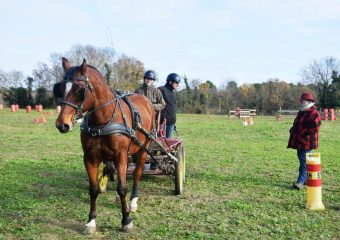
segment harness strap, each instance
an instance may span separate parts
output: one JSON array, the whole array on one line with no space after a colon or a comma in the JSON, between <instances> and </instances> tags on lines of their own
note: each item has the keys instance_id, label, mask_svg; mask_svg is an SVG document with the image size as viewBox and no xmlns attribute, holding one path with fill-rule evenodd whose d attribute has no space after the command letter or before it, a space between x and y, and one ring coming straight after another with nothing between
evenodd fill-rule
<instances>
[{"instance_id":1,"label":"harness strap","mask_svg":"<svg viewBox=\"0 0 340 240\"><path fill-rule=\"evenodd\" d=\"M85 133L89 134L93 136L101 136L113 134L122 134L126 136L130 137L130 133L131 132L127 131L126 126L120 123L113 123L102 126L89 126L89 122L88 119L89 118L85 119L80 127L81 131Z\"/></svg>"},{"instance_id":2,"label":"harness strap","mask_svg":"<svg viewBox=\"0 0 340 240\"><path fill-rule=\"evenodd\" d=\"M156 160L152 155L149 149L145 147L145 146L136 136L136 132L140 129L141 123L141 119L140 115L138 111L131 103L127 97L133 94L123 94L119 91L115 91L118 96L106 103L88 112L87 113L82 124L81 124L80 128L82 132L89 134L93 136L101 136L113 134L121 134L126 136L131 139L128 149L128 153L130 153L130 149L133 141L141 148L148 153L155 162ZM100 109L105 107L114 102L116 100L116 105L114 111L110 120L106 125L98 126L91 126L90 121L90 115L94 112ZM128 106L131 112L132 122L132 128L128 127L126 116L123 111L120 100L121 98ZM114 123L113 121L116 115L117 108L119 108L121 112L124 123ZM141 131L145 136L149 137L149 133L145 134L146 129L142 129L145 131ZM154 125L154 120L152 120L152 121Z\"/></svg>"},{"instance_id":3,"label":"harness strap","mask_svg":"<svg viewBox=\"0 0 340 240\"><path fill-rule=\"evenodd\" d=\"M132 127L135 131L137 129L138 123L140 123L141 120L140 115L138 111L131 103L126 96L127 95L123 95L122 97L123 101L127 104L130 109L132 118Z\"/></svg>"},{"instance_id":4,"label":"harness strap","mask_svg":"<svg viewBox=\"0 0 340 240\"><path fill-rule=\"evenodd\" d=\"M93 109L86 114L89 115L96 111L105 107L117 100L119 100L120 96L115 98L114 98L102 105L94 109Z\"/></svg>"},{"instance_id":5,"label":"harness strap","mask_svg":"<svg viewBox=\"0 0 340 240\"><path fill-rule=\"evenodd\" d=\"M60 98L59 103L62 104L68 105L76 109L77 110L79 110L79 106L72 103L68 101L66 101L62 99L61 100Z\"/></svg>"},{"instance_id":6,"label":"harness strap","mask_svg":"<svg viewBox=\"0 0 340 240\"><path fill-rule=\"evenodd\" d=\"M119 91L116 91L116 93L121 95L121 97L123 100L128 106L131 112L132 122L132 127L130 136L131 140L129 144L128 151L129 154L132 143L132 141L135 141L138 145L138 146L142 148L149 153L149 152L136 136L137 128L141 121L140 115L138 111L131 103L127 97L128 96L133 95L131 94L123 94ZM127 126L126 120L126 116L123 113L122 108L121 110L123 119L126 126ZM122 106L120 105L119 105L120 107Z\"/></svg>"},{"instance_id":7,"label":"harness strap","mask_svg":"<svg viewBox=\"0 0 340 240\"><path fill-rule=\"evenodd\" d=\"M128 99L127 96L133 95L130 93L126 94L121 93L120 91L116 91L117 97L94 109L93 109L87 113L83 122L80 129L84 132L93 134L98 135L104 135L111 134L116 131L112 130L116 128L118 132L123 131L125 135L131 136L131 139L135 138L136 140L135 134L137 127L140 122L140 116L138 111L131 103ZM107 106L116 101L116 105L111 119L106 125L98 126L91 126L90 121L90 115L94 112L98 110ZM128 106L131 112L132 122L132 128L129 128L128 125L127 120L121 105L120 99L122 99ZM112 122L116 115L117 108L119 108L121 112L124 124Z\"/></svg>"}]
</instances>

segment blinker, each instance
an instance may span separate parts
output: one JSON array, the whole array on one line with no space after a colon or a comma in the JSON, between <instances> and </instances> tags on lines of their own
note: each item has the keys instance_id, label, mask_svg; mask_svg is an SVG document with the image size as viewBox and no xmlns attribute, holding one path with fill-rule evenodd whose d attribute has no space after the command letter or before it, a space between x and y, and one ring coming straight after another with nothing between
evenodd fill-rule
<instances>
[{"instance_id":1,"label":"blinker","mask_svg":"<svg viewBox=\"0 0 340 240\"><path fill-rule=\"evenodd\" d=\"M53 89L53 95L57 98L62 98L62 92L60 88L61 86L61 82L54 84Z\"/></svg>"}]
</instances>

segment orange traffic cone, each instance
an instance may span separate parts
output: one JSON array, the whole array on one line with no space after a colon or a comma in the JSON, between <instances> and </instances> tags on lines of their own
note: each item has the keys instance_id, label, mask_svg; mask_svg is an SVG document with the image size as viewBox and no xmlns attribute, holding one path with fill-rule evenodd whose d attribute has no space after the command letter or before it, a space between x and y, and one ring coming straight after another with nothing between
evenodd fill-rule
<instances>
[{"instance_id":1,"label":"orange traffic cone","mask_svg":"<svg viewBox=\"0 0 340 240\"><path fill-rule=\"evenodd\" d=\"M45 115L41 115L41 122L46 123L47 122L44 116Z\"/></svg>"}]
</instances>

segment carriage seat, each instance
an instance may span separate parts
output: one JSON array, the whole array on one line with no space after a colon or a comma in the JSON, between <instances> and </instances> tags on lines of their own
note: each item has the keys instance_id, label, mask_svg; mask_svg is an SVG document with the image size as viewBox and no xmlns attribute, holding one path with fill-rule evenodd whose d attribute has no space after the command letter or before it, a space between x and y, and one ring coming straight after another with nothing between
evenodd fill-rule
<instances>
[{"instance_id":1,"label":"carriage seat","mask_svg":"<svg viewBox=\"0 0 340 240\"><path fill-rule=\"evenodd\" d=\"M162 145L166 151L169 151L176 148L178 144L182 141L181 138L177 137L173 138L166 138L165 134L166 130L166 120L164 120L162 124L161 123L160 125L158 121L159 127L158 132L158 137L156 138L158 142L162 144Z\"/></svg>"}]
</instances>

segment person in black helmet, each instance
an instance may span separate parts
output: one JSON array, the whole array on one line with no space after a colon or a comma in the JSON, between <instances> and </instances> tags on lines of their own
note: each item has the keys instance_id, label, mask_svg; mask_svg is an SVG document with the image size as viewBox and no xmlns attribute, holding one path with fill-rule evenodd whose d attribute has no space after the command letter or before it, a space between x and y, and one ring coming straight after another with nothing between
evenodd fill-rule
<instances>
[{"instance_id":1,"label":"person in black helmet","mask_svg":"<svg viewBox=\"0 0 340 240\"><path fill-rule=\"evenodd\" d=\"M135 90L135 93L146 96L152 103L154 107L157 112L157 114L160 114L160 111L163 110L166 104L164 100L163 96L159 89L155 88L153 84L156 79L156 74L153 70L149 70L144 73L144 81L143 85L139 88ZM157 170L155 169L159 168L159 164L157 162L153 162L149 165L151 170Z\"/></svg>"},{"instance_id":2,"label":"person in black helmet","mask_svg":"<svg viewBox=\"0 0 340 240\"><path fill-rule=\"evenodd\" d=\"M162 94L165 101L166 105L162 112L161 113L161 118L163 121L166 120L166 138L172 138L176 121L176 90L178 87L181 80L180 76L176 73L172 73L167 76L166 83L164 86L160 87L159 88Z\"/></svg>"},{"instance_id":3,"label":"person in black helmet","mask_svg":"<svg viewBox=\"0 0 340 240\"><path fill-rule=\"evenodd\" d=\"M154 87L153 84L156 78L156 74L153 70L149 70L144 73L144 81L143 85L139 88L135 90L135 93L146 96L153 104L155 108L156 111L158 112L164 109L165 105L166 104L160 91L160 90Z\"/></svg>"}]
</instances>

